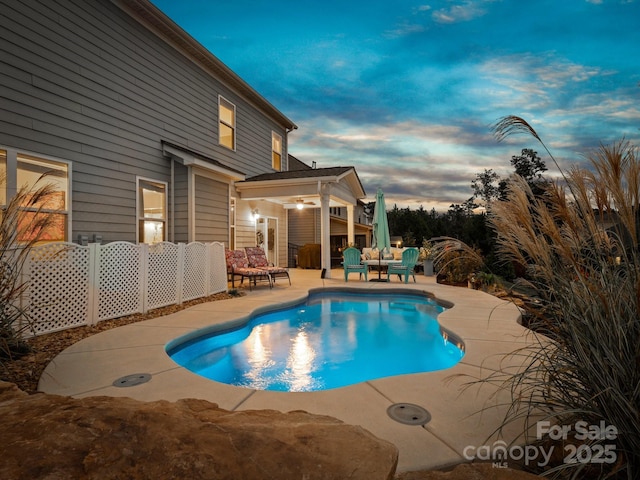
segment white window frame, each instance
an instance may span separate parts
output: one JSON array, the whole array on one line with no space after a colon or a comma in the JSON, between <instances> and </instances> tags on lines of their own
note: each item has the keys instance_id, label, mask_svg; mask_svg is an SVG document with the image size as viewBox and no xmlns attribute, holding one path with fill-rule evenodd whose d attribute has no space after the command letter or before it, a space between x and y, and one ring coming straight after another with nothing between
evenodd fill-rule
<instances>
[{"instance_id":1,"label":"white window frame","mask_svg":"<svg viewBox=\"0 0 640 480\"><path fill-rule=\"evenodd\" d=\"M229 247L231 250L235 249L236 243L236 224L237 208L237 204L236 197L230 196L229 201Z\"/></svg>"},{"instance_id":2,"label":"white window frame","mask_svg":"<svg viewBox=\"0 0 640 480\"><path fill-rule=\"evenodd\" d=\"M236 130L237 116L237 112L236 105L221 95L219 95L218 98L218 137L219 145L234 151L236 150L236 142L237 134ZM233 145L230 147L222 142L222 132L220 126L221 124L226 126L231 129L232 133L232 141ZM223 106L233 111L233 124L230 124L222 119L222 117L220 114Z\"/></svg>"},{"instance_id":3,"label":"white window frame","mask_svg":"<svg viewBox=\"0 0 640 480\"><path fill-rule=\"evenodd\" d=\"M148 218L144 217L144 211L141 197L140 199L141 182L147 182L164 186L164 208L165 216L160 220L164 223L163 230L163 237L162 241L167 241L169 233L168 230L169 226L168 211L168 198L169 194L168 187L168 182L166 182L146 177L136 176L136 244L145 243L140 241L140 224L146 220L158 221L158 218Z\"/></svg>"},{"instance_id":4,"label":"white window frame","mask_svg":"<svg viewBox=\"0 0 640 480\"><path fill-rule=\"evenodd\" d=\"M66 165L66 171L67 175L66 182L65 210L56 210L42 209L42 213L50 213L66 215L66 222L64 236L64 241L69 242L71 237L72 227L72 162L40 153L36 152L8 147L0 145L0 150L4 151L6 155L5 199L5 203L2 206L6 205L6 202L16 194L19 187L17 178L18 172L18 156L22 155L28 157L45 161Z\"/></svg>"},{"instance_id":5,"label":"white window frame","mask_svg":"<svg viewBox=\"0 0 640 480\"><path fill-rule=\"evenodd\" d=\"M272 130L272 168L277 171L282 171L283 165L283 157L282 153L283 147L283 143L282 136ZM280 162L279 168L276 168L275 161L275 154L279 155L279 164ZM279 151L276 150L275 145L277 142L279 145Z\"/></svg>"}]
</instances>

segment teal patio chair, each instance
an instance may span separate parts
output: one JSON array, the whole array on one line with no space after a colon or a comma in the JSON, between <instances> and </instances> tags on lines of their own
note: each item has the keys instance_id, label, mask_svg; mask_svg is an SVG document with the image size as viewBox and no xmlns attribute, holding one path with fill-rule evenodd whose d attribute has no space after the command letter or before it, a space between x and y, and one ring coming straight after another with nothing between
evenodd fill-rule
<instances>
[{"instance_id":1,"label":"teal patio chair","mask_svg":"<svg viewBox=\"0 0 640 480\"><path fill-rule=\"evenodd\" d=\"M413 275L414 282L416 282L415 272L414 270L419 254L419 248L406 248L402 253L402 261L398 264L389 264L387 274L387 281L388 283L392 274L397 274L402 281L402 275L404 275L404 283L408 283L409 276Z\"/></svg>"},{"instance_id":2,"label":"teal patio chair","mask_svg":"<svg viewBox=\"0 0 640 480\"><path fill-rule=\"evenodd\" d=\"M343 263L345 282L348 282L348 277L349 273L356 272L360 273L360 280L362 277L363 272L364 274L366 282L368 280L367 275L368 271L368 267L364 264L361 263L361 254L358 248L352 247L348 247L343 252Z\"/></svg>"}]
</instances>

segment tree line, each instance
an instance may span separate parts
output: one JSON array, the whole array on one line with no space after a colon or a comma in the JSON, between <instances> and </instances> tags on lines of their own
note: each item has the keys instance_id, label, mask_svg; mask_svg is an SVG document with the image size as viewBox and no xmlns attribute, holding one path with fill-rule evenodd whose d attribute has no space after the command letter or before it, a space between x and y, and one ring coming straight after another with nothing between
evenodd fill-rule
<instances>
[{"instance_id":1,"label":"tree line","mask_svg":"<svg viewBox=\"0 0 640 480\"><path fill-rule=\"evenodd\" d=\"M423 242L440 237L449 237L458 239L479 251L493 271L511 277L510 266L501 264L495 256L496 234L487 221L487 215L490 211L492 202L505 200L508 186L514 174L522 177L529 185L536 196L541 195L548 182L543 175L547 168L544 162L533 149L524 148L519 155L513 155L510 161L513 170L512 174L504 178L492 169L486 169L469 182L473 194L468 200L460 204L451 204L447 212L438 212L434 209L426 210L421 206L415 210L408 208L400 208L396 205L387 212L390 232L390 236L401 236L405 246L421 246Z\"/></svg>"}]
</instances>

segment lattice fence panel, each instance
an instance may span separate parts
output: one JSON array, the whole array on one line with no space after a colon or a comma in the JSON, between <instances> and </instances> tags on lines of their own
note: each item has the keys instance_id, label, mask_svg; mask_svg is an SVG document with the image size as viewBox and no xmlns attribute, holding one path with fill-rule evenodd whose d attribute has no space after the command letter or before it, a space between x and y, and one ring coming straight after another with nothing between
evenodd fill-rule
<instances>
[{"instance_id":1,"label":"lattice fence panel","mask_svg":"<svg viewBox=\"0 0 640 480\"><path fill-rule=\"evenodd\" d=\"M164 242L149 246L147 294L147 308L148 310L178 303L179 299L178 294L178 253L179 249L177 244Z\"/></svg>"},{"instance_id":2,"label":"lattice fence panel","mask_svg":"<svg viewBox=\"0 0 640 480\"><path fill-rule=\"evenodd\" d=\"M207 278L206 269L207 265L206 258L206 245L199 242L194 242L186 245L185 250L184 273L182 301L187 301L206 296L206 282Z\"/></svg>"},{"instance_id":3,"label":"lattice fence panel","mask_svg":"<svg viewBox=\"0 0 640 480\"><path fill-rule=\"evenodd\" d=\"M140 264L141 246L125 242L114 242L100 247L98 284L99 288L98 297L98 311L97 320L104 320L141 312L143 309L141 291L143 279L140 270Z\"/></svg>"},{"instance_id":4,"label":"lattice fence panel","mask_svg":"<svg viewBox=\"0 0 640 480\"><path fill-rule=\"evenodd\" d=\"M34 333L37 335L66 329L87 324L89 316L88 307L89 283L89 265L90 261L89 248L70 243L54 243L36 247L31 251L27 271L29 286L27 299L31 317L34 321Z\"/></svg>"},{"instance_id":5,"label":"lattice fence panel","mask_svg":"<svg viewBox=\"0 0 640 480\"><path fill-rule=\"evenodd\" d=\"M224 244L219 242L215 242L208 245L208 252L210 261L209 282L209 295L216 293L227 291L228 286L226 268L226 263L224 249Z\"/></svg>"}]
</instances>

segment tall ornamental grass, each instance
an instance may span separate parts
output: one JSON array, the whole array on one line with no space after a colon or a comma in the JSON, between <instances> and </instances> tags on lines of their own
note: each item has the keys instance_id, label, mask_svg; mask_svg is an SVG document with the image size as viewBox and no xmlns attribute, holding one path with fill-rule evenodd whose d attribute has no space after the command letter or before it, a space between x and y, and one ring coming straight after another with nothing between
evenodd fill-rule
<instances>
[{"instance_id":1,"label":"tall ornamental grass","mask_svg":"<svg viewBox=\"0 0 640 480\"><path fill-rule=\"evenodd\" d=\"M44 212L54 196L54 188L49 184L43 184L44 175L36 184L35 188L21 187L14 196L10 198L5 206L0 207L0 364L5 360L21 356L30 350L24 339L34 330L28 307L22 304L22 296L28 286L28 281L22 274L24 265L28 258L31 248L38 243L54 221L54 217Z\"/></svg>"},{"instance_id":2,"label":"tall ornamental grass","mask_svg":"<svg viewBox=\"0 0 640 480\"><path fill-rule=\"evenodd\" d=\"M490 221L496 231L499 251L509 259L525 267L530 285L536 292L535 301L528 302L524 307L532 329L542 332L549 339L518 355L526 355L526 368L516 374L497 373L484 380L504 384L513 391L513 401L505 422L540 414L568 428L574 435L576 422L582 421L589 425L612 425L617 431L616 439L592 438L575 443L584 445L576 463L561 461L547 473L564 478L640 478L640 257L638 249L640 194L640 160L637 147L622 139L611 145L602 145L587 156L591 168L572 168L540 196L535 197L526 182L517 178L510 182L507 201L493 204ZM519 117L507 117L495 128L499 136L524 131L541 141L530 126ZM615 454L607 453L605 462L595 456L606 444L615 445Z\"/></svg>"}]
</instances>

